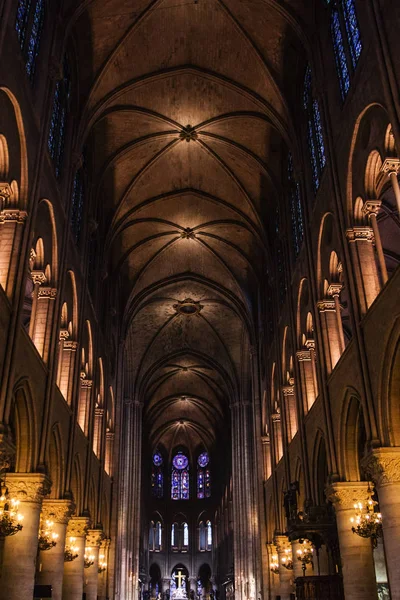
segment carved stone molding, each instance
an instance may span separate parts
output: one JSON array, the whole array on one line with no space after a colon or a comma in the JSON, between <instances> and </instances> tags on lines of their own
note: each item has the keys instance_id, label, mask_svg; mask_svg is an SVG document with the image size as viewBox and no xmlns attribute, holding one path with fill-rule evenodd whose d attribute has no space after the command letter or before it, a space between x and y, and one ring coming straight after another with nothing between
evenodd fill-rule
<instances>
[{"instance_id":1,"label":"carved stone molding","mask_svg":"<svg viewBox=\"0 0 400 600\"><path fill-rule=\"evenodd\" d=\"M82 388L86 388L91 389L93 384L93 382L92 380L82 379L81 377L81 386Z\"/></svg>"},{"instance_id":2,"label":"carved stone molding","mask_svg":"<svg viewBox=\"0 0 400 600\"><path fill-rule=\"evenodd\" d=\"M13 193L12 189L9 183L7 182L0 182L0 198L2 198L4 202L5 202L12 197Z\"/></svg>"},{"instance_id":3,"label":"carved stone molding","mask_svg":"<svg viewBox=\"0 0 400 600\"><path fill-rule=\"evenodd\" d=\"M296 352L296 356L299 362L302 362L311 361L311 354L309 350L301 350Z\"/></svg>"},{"instance_id":4,"label":"carved stone molding","mask_svg":"<svg viewBox=\"0 0 400 600\"><path fill-rule=\"evenodd\" d=\"M387 173L389 174L394 172L396 174L400 172L400 160L397 158L386 158L383 163L381 168L381 172L383 173Z\"/></svg>"},{"instance_id":5,"label":"carved stone molding","mask_svg":"<svg viewBox=\"0 0 400 600\"><path fill-rule=\"evenodd\" d=\"M336 310L335 303L333 300L329 300L325 299L317 302L317 307L319 311L319 312L334 311Z\"/></svg>"},{"instance_id":6,"label":"carved stone molding","mask_svg":"<svg viewBox=\"0 0 400 600\"><path fill-rule=\"evenodd\" d=\"M362 213L365 215L371 216L372 214L377 215L379 212L381 208L382 201L380 200L375 199L373 200L368 200L364 202L364 204L362 208Z\"/></svg>"},{"instance_id":7,"label":"carved stone molding","mask_svg":"<svg viewBox=\"0 0 400 600\"><path fill-rule=\"evenodd\" d=\"M292 385L285 385L287 386L282 386L282 390L283 396L293 396L294 394L294 386Z\"/></svg>"},{"instance_id":8,"label":"carved stone molding","mask_svg":"<svg viewBox=\"0 0 400 600\"><path fill-rule=\"evenodd\" d=\"M76 351L79 343L73 340L65 340L64 345L64 350Z\"/></svg>"},{"instance_id":9,"label":"carved stone molding","mask_svg":"<svg viewBox=\"0 0 400 600\"><path fill-rule=\"evenodd\" d=\"M274 412L271 416L272 421L275 422L280 422L281 418L281 416L279 412L275 413Z\"/></svg>"},{"instance_id":10,"label":"carved stone molding","mask_svg":"<svg viewBox=\"0 0 400 600\"><path fill-rule=\"evenodd\" d=\"M395 483L400 483L400 448L379 448L373 450L368 456L363 459L362 464L364 470L367 475L375 483L378 488L387 485Z\"/></svg>"},{"instance_id":11,"label":"carved stone molding","mask_svg":"<svg viewBox=\"0 0 400 600\"><path fill-rule=\"evenodd\" d=\"M45 474L39 473L7 473L5 479L6 486L11 497L23 502L28 502L41 503L43 499L50 491L51 487L51 483L49 479Z\"/></svg>"},{"instance_id":12,"label":"carved stone molding","mask_svg":"<svg viewBox=\"0 0 400 600\"><path fill-rule=\"evenodd\" d=\"M105 536L103 531L99 529L88 529L86 536L86 547L100 547L101 543Z\"/></svg>"},{"instance_id":13,"label":"carved stone molding","mask_svg":"<svg viewBox=\"0 0 400 600\"><path fill-rule=\"evenodd\" d=\"M115 433L110 431L107 431L106 434L106 439L110 441L113 441L115 438Z\"/></svg>"},{"instance_id":14,"label":"carved stone molding","mask_svg":"<svg viewBox=\"0 0 400 600\"><path fill-rule=\"evenodd\" d=\"M95 410L95 416L98 417L103 417L105 411L104 408L96 407Z\"/></svg>"},{"instance_id":15,"label":"carved stone molding","mask_svg":"<svg viewBox=\"0 0 400 600\"><path fill-rule=\"evenodd\" d=\"M46 287L40 287L38 291L38 298L46 298L55 299L57 295L57 290L56 288Z\"/></svg>"},{"instance_id":16,"label":"carved stone molding","mask_svg":"<svg viewBox=\"0 0 400 600\"><path fill-rule=\"evenodd\" d=\"M325 490L327 499L333 503L336 511L340 510L353 509L355 503L364 502L367 498L367 491L369 486L369 482L336 482L327 486Z\"/></svg>"},{"instance_id":17,"label":"carved stone molding","mask_svg":"<svg viewBox=\"0 0 400 600\"><path fill-rule=\"evenodd\" d=\"M90 519L86 517L73 517L68 521L67 535L68 537L72 536L73 537L86 537L86 535L90 525Z\"/></svg>"},{"instance_id":18,"label":"carved stone molding","mask_svg":"<svg viewBox=\"0 0 400 600\"><path fill-rule=\"evenodd\" d=\"M270 435L268 434L266 435L265 435L261 437L262 443L264 445L269 445L270 443Z\"/></svg>"},{"instance_id":19,"label":"carved stone molding","mask_svg":"<svg viewBox=\"0 0 400 600\"><path fill-rule=\"evenodd\" d=\"M359 241L363 241L374 242L374 236L373 229L368 226L356 226L346 230L346 236L349 242L352 243Z\"/></svg>"},{"instance_id":20,"label":"carved stone molding","mask_svg":"<svg viewBox=\"0 0 400 600\"><path fill-rule=\"evenodd\" d=\"M47 279L45 273L41 270L32 270L31 273L32 282L36 285L41 285L47 281Z\"/></svg>"},{"instance_id":21,"label":"carved stone molding","mask_svg":"<svg viewBox=\"0 0 400 600\"><path fill-rule=\"evenodd\" d=\"M340 292L341 292L343 288L343 284L341 283L331 283L328 288L327 290L327 294L330 296L334 297L336 296L340 296Z\"/></svg>"},{"instance_id":22,"label":"carved stone molding","mask_svg":"<svg viewBox=\"0 0 400 600\"><path fill-rule=\"evenodd\" d=\"M9 222L24 223L28 215L26 211L15 209L5 209L0 212L0 224L5 222Z\"/></svg>"},{"instance_id":23,"label":"carved stone molding","mask_svg":"<svg viewBox=\"0 0 400 600\"><path fill-rule=\"evenodd\" d=\"M44 518L53 521L57 523L67 524L72 514L75 509L75 505L69 500L59 499L44 499L42 505L42 511Z\"/></svg>"},{"instance_id":24,"label":"carved stone molding","mask_svg":"<svg viewBox=\"0 0 400 600\"><path fill-rule=\"evenodd\" d=\"M59 339L62 340L66 340L68 339L70 335L68 330L61 328L59 332Z\"/></svg>"}]
</instances>

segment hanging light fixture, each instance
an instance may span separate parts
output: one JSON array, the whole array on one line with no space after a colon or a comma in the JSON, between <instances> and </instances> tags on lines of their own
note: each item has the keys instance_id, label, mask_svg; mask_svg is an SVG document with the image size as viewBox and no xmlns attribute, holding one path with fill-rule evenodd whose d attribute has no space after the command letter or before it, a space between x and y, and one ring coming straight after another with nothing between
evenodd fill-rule
<instances>
[{"instance_id":1,"label":"hanging light fixture","mask_svg":"<svg viewBox=\"0 0 400 600\"><path fill-rule=\"evenodd\" d=\"M279 574L279 567L278 556L279 555L275 554L271 556L270 571L275 574Z\"/></svg>"},{"instance_id":2,"label":"hanging light fixture","mask_svg":"<svg viewBox=\"0 0 400 600\"><path fill-rule=\"evenodd\" d=\"M99 560L98 573L103 573L107 568L107 564L105 561L105 556L106 555L103 554L99 555Z\"/></svg>"},{"instance_id":3,"label":"hanging light fixture","mask_svg":"<svg viewBox=\"0 0 400 600\"><path fill-rule=\"evenodd\" d=\"M64 555L64 562L71 562L77 558L79 554L78 553L79 548L75 545L76 539L75 537L71 537L69 538L69 542L70 543L65 546Z\"/></svg>"},{"instance_id":4,"label":"hanging light fixture","mask_svg":"<svg viewBox=\"0 0 400 600\"><path fill-rule=\"evenodd\" d=\"M289 570L293 570L293 565L292 554L291 549L287 548L285 550L285 555L282 557L281 562L284 567Z\"/></svg>"},{"instance_id":5,"label":"hanging light fixture","mask_svg":"<svg viewBox=\"0 0 400 600\"><path fill-rule=\"evenodd\" d=\"M86 569L91 567L94 563L95 558L93 554L89 554L89 555L85 553L84 558L84 568Z\"/></svg>"},{"instance_id":6,"label":"hanging light fixture","mask_svg":"<svg viewBox=\"0 0 400 600\"><path fill-rule=\"evenodd\" d=\"M23 527L21 523L24 517L18 511L19 501L9 497L6 486L2 483L1 487L0 506L0 537L7 537L15 534L22 530Z\"/></svg>"},{"instance_id":7,"label":"hanging light fixture","mask_svg":"<svg viewBox=\"0 0 400 600\"><path fill-rule=\"evenodd\" d=\"M56 546L58 537L58 534L53 532L54 522L50 520L44 520L41 514L39 530L38 543L39 550L43 551L47 551Z\"/></svg>"},{"instance_id":8,"label":"hanging light fixture","mask_svg":"<svg viewBox=\"0 0 400 600\"><path fill-rule=\"evenodd\" d=\"M370 538L374 549L378 544L378 538L382 537L382 517L381 513L375 511L375 506L379 503L372 499L372 491L368 485L367 495L368 493L367 499L365 503L359 502L354 504L355 516L350 518L350 522L353 524L352 528L352 532L364 538Z\"/></svg>"},{"instance_id":9,"label":"hanging light fixture","mask_svg":"<svg viewBox=\"0 0 400 600\"><path fill-rule=\"evenodd\" d=\"M313 568L313 546L309 543L305 541L301 543L302 548L297 550L297 558L302 564L303 575L305 575L307 564L311 564Z\"/></svg>"}]
</instances>

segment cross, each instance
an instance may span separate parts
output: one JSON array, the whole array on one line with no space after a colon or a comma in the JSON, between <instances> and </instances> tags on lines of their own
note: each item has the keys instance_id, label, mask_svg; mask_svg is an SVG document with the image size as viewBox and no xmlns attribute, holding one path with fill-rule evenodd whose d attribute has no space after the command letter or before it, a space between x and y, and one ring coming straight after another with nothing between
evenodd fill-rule
<instances>
[{"instance_id":1,"label":"cross","mask_svg":"<svg viewBox=\"0 0 400 600\"><path fill-rule=\"evenodd\" d=\"M176 578L178 581L178 588L181 588L182 584L183 583L185 579L185 575L182 572L182 570L178 570L176 577Z\"/></svg>"}]
</instances>

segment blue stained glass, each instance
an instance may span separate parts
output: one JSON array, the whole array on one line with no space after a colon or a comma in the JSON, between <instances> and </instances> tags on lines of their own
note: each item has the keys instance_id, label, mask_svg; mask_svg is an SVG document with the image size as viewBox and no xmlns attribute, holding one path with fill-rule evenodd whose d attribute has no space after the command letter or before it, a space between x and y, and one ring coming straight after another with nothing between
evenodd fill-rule
<instances>
[{"instance_id":1,"label":"blue stained glass","mask_svg":"<svg viewBox=\"0 0 400 600\"><path fill-rule=\"evenodd\" d=\"M338 10L334 7L331 17L331 30L334 49L334 53L337 71L339 80L342 99L344 100L350 88L350 75L349 73L344 45Z\"/></svg>"},{"instance_id":2,"label":"blue stained glass","mask_svg":"<svg viewBox=\"0 0 400 600\"><path fill-rule=\"evenodd\" d=\"M324 144L322 124L320 112L318 103L315 98L313 101L313 114L314 126L317 143L320 172L325 167L326 161L325 148Z\"/></svg>"},{"instance_id":3,"label":"blue stained glass","mask_svg":"<svg viewBox=\"0 0 400 600\"><path fill-rule=\"evenodd\" d=\"M198 473L197 478L197 498L200 499L204 499L204 472L201 468Z\"/></svg>"},{"instance_id":4,"label":"blue stained glass","mask_svg":"<svg viewBox=\"0 0 400 600\"><path fill-rule=\"evenodd\" d=\"M311 98L311 84L312 86L311 68L309 64L306 69L304 80L303 95L303 105L305 109L307 109L309 105Z\"/></svg>"},{"instance_id":5,"label":"blue stained glass","mask_svg":"<svg viewBox=\"0 0 400 600\"><path fill-rule=\"evenodd\" d=\"M178 452L174 457L172 462L173 466L171 477L171 499L176 500L185 500L189 499L190 482L189 478L188 459L182 452Z\"/></svg>"},{"instance_id":6,"label":"blue stained glass","mask_svg":"<svg viewBox=\"0 0 400 600\"><path fill-rule=\"evenodd\" d=\"M198 465L201 467L206 467L209 461L209 457L207 452L203 452L205 453L200 454L198 458Z\"/></svg>"},{"instance_id":7,"label":"blue stained glass","mask_svg":"<svg viewBox=\"0 0 400 600\"><path fill-rule=\"evenodd\" d=\"M346 29L347 36L352 62L353 68L357 67L356 66L362 50L362 45L360 31L357 18L354 0L342 0L343 13Z\"/></svg>"},{"instance_id":8,"label":"blue stained glass","mask_svg":"<svg viewBox=\"0 0 400 600\"><path fill-rule=\"evenodd\" d=\"M30 11L30 7L31 3L30 0L20 0L18 3L16 19L15 26L17 33L21 49L23 49L26 36L27 32L27 27Z\"/></svg>"},{"instance_id":9,"label":"blue stained glass","mask_svg":"<svg viewBox=\"0 0 400 600\"><path fill-rule=\"evenodd\" d=\"M70 86L68 62L65 56L63 64L63 77L56 84L53 101L53 108L50 123L48 142L48 146L55 168L56 176L59 177L61 173L64 151L67 117L69 104L70 90Z\"/></svg>"},{"instance_id":10,"label":"blue stained glass","mask_svg":"<svg viewBox=\"0 0 400 600\"><path fill-rule=\"evenodd\" d=\"M185 500L189 499L189 474L187 470L183 470L181 474L181 499Z\"/></svg>"},{"instance_id":11,"label":"blue stained glass","mask_svg":"<svg viewBox=\"0 0 400 600\"><path fill-rule=\"evenodd\" d=\"M163 462L162 456L157 452L153 454L153 464L156 466L161 466Z\"/></svg>"},{"instance_id":12,"label":"blue stained glass","mask_svg":"<svg viewBox=\"0 0 400 600\"><path fill-rule=\"evenodd\" d=\"M27 51L26 69L31 81L34 79L37 58L39 53L40 43L44 19L44 4L43 0L37 0L28 44Z\"/></svg>"},{"instance_id":13,"label":"blue stained glass","mask_svg":"<svg viewBox=\"0 0 400 600\"><path fill-rule=\"evenodd\" d=\"M187 467L188 463L188 459L183 453L179 452L180 453L177 453L173 459L173 466L177 469L183 469Z\"/></svg>"},{"instance_id":14,"label":"blue stained glass","mask_svg":"<svg viewBox=\"0 0 400 600\"><path fill-rule=\"evenodd\" d=\"M319 187L319 173L317 159L315 146L313 132L313 125L311 120L309 118L308 123L308 141L311 160L314 187L314 191L317 191Z\"/></svg>"},{"instance_id":15,"label":"blue stained glass","mask_svg":"<svg viewBox=\"0 0 400 600\"><path fill-rule=\"evenodd\" d=\"M72 202L71 218L71 222L72 228L76 243L79 243L81 231L83 214L84 200L84 191L82 170L78 169L76 172L73 185ZM159 455L161 459L161 465L162 461L162 457ZM154 460L155 454L152 461L154 462L155 458Z\"/></svg>"}]
</instances>

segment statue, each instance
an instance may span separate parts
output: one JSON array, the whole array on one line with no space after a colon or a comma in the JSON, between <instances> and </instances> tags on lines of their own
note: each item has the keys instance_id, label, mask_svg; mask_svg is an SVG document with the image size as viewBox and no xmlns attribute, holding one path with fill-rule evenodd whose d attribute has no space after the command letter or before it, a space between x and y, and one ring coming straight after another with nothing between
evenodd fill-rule
<instances>
[{"instance_id":1,"label":"statue","mask_svg":"<svg viewBox=\"0 0 400 600\"><path fill-rule=\"evenodd\" d=\"M297 520L298 513L297 496L299 492L299 485L298 481L289 483L289 490L284 493L284 506L286 518L288 522L292 522Z\"/></svg>"}]
</instances>

